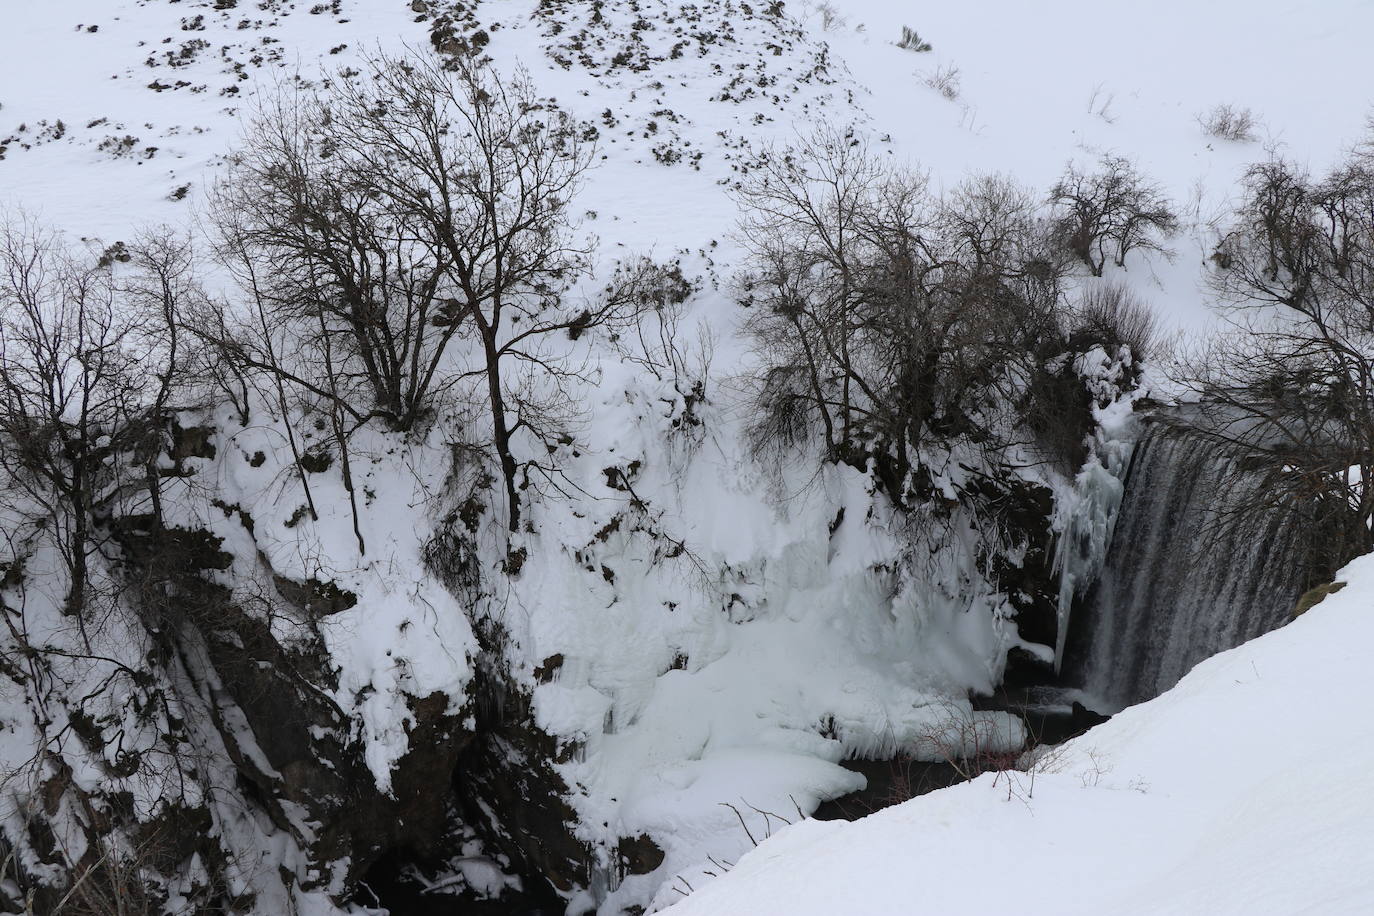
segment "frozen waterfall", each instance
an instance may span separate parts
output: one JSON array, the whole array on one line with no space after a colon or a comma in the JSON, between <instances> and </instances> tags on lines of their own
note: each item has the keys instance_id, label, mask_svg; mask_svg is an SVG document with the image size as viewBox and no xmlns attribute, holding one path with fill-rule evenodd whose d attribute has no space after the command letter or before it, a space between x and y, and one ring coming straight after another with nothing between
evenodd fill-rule
<instances>
[{"instance_id":1,"label":"frozen waterfall","mask_svg":"<svg viewBox=\"0 0 1374 916\"><path fill-rule=\"evenodd\" d=\"M1146 433L1133 450L1106 558L1079 611L1064 680L1077 684L1107 712L1154 697L1172 686L1198 662L1287 622L1304 584L1300 530L1277 515L1256 521L1236 513L1261 486L1257 475L1243 470L1204 440L1169 435L1158 429Z\"/></svg>"},{"instance_id":2,"label":"frozen waterfall","mask_svg":"<svg viewBox=\"0 0 1374 916\"><path fill-rule=\"evenodd\" d=\"M1112 442L1115 447L1105 466L1095 455L1077 476L1073 497L1063 515L1056 544L1055 570L1059 583L1057 625L1054 664L1056 674L1060 673L1064 660L1067 636L1070 630L1072 607L1097 579L1112 541L1112 533L1123 494L1122 476L1130 446Z\"/></svg>"}]
</instances>

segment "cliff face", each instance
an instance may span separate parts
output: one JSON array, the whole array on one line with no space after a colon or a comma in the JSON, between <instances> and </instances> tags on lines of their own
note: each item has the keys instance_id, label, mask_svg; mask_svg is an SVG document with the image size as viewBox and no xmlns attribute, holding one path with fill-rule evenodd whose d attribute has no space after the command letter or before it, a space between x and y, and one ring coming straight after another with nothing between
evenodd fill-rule
<instances>
[{"instance_id":1,"label":"cliff face","mask_svg":"<svg viewBox=\"0 0 1374 916\"><path fill-rule=\"evenodd\" d=\"M263 522L237 500L232 508L207 481L222 472L224 455L241 458L213 428L175 429L163 464L165 516L124 512L147 494L122 490L95 525L101 534L85 604L75 616L64 614L61 570L40 532L28 531L27 549L5 579L4 602L9 620L7 726L7 835L13 852L6 890L14 906L32 893L37 912L53 911L67 895L98 913L99 901L124 892L185 913L214 906L237 911L280 912L290 898L344 901L370 865L389 849L432 850L452 831L449 775L472 740L468 690L393 689L406 745L388 759L382 781L360 732L366 721L340 691L346 670L328 633L346 613L359 622L388 616L369 597L270 563Z\"/></svg>"},{"instance_id":2,"label":"cliff face","mask_svg":"<svg viewBox=\"0 0 1374 916\"><path fill-rule=\"evenodd\" d=\"M581 497L537 499L529 529L509 537L493 519L483 478L458 460L442 421L422 440L364 428L351 443L363 546L356 536L341 471L322 432L295 418L311 459L299 468L279 446L284 422L264 408L244 425L228 409L169 425L159 459L160 515L150 512L144 485L113 486L95 525L99 535L85 607L68 615L61 559L37 525L4 580L7 780L8 903L53 909L65 894L133 894L175 912L332 912L352 901L400 901L438 884L469 899L626 912L670 894L674 874L691 881L785 813L858 789L861 779L838 763L845 756L882 757L926 738L956 714L989 721L1013 747L1021 737L1002 713L973 713L966 692L994 688L1010 648L1045 630L1054 592L1045 555L1052 503L1042 485L1014 477L950 480L948 497L898 511L871 477L848 466L828 466L800 498L781 498L807 470L756 466L736 425L708 400L685 401L668 387L625 376L603 389L598 447L570 457L564 473ZM1002 517L1000 553L979 552L978 514ZM130 481L148 464L129 458Z\"/></svg>"},{"instance_id":3,"label":"cliff face","mask_svg":"<svg viewBox=\"0 0 1374 916\"><path fill-rule=\"evenodd\" d=\"M379 513L361 526L382 545L370 561L346 535L330 543L329 460L312 461L314 499L324 518L313 520L277 488L305 480L252 440L251 430L171 424L161 458L160 515L148 512L148 488L116 481L95 525L98 543L83 603L72 613L57 548L43 536L44 524L16 520L16 557L4 577L6 727L5 906L39 912L97 912L115 898L176 912L331 912L369 891L363 881L394 885L408 868L438 872L454 886L454 863L486 862L499 878L452 887L474 899L556 900L584 890L598 863L592 844L579 837L566 783L553 767L567 752L533 721L530 687L510 668L513 646L490 605L510 558L488 569L475 542L485 511L469 498L445 519L408 519L372 492ZM626 871L652 871L663 855L646 838L616 850ZM394 454L405 445L384 434L376 441L380 453ZM363 478L379 490L395 477L375 469ZM422 480L418 489L441 504L443 485Z\"/></svg>"}]
</instances>

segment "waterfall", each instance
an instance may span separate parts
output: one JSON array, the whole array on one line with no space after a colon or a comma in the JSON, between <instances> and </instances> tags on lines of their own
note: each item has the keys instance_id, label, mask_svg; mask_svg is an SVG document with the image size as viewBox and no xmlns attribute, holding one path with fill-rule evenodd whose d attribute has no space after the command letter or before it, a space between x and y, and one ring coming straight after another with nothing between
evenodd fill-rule
<instances>
[{"instance_id":1,"label":"waterfall","mask_svg":"<svg viewBox=\"0 0 1374 916\"><path fill-rule=\"evenodd\" d=\"M1107 712L1154 697L1171 687L1198 662L1287 622L1305 580L1299 528L1275 513L1260 521L1244 520L1236 511L1260 490L1259 475L1242 469L1205 440L1169 436L1158 430L1147 433L1135 446L1126 474L1124 491L1102 567L1078 612L1065 680L1078 685Z\"/></svg>"}]
</instances>

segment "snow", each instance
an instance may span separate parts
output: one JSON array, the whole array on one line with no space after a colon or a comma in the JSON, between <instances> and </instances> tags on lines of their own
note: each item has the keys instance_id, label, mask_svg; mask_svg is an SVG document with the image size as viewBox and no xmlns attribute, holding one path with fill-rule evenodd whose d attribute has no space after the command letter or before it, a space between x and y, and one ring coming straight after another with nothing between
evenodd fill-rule
<instances>
[{"instance_id":1,"label":"snow","mask_svg":"<svg viewBox=\"0 0 1374 916\"><path fill-rule=\"evenodd\" d=\"M573 467L572 480L599 498L573 505L545 503L536 521L541 532L558 532L567 548L555 549L545 533L516 581L500 618L529 666L557 653L566 659L549 682L533 684L536 723L577 751L558 769L572 787L584 838L596 843L648 833L665 851L665 863L649 876L608 876L603 911L663 894L659 887L679 874L693 884L714 867L710 858L735 858L749 843L730 804L762 835L768 819L750 809L793 814L863 786L863 778L838 765L847 756L883 755L920 745L956 718L977 721L994 743L1017 748L1023 739L1020 722L998 713L974 714L965 698L968 688L991 691L1015 636L999 596L983 583L958 538L950 539L922 579L898 575L905 550L920 552L923 540L897 520L860 524L869 512L882 513L863 476L848 467L795 474L781 484L791 499L776 501L766 477L748 470L741 434L719 407L705 407L707 437L684 468L680 449L656 434L646 412L660 402L639 384L599 402L602 454ZM663 514L651 520L608 487L598 466L608 453L623 467L638 463L633 491ZM656 557L656 525L689 543L694 557ZM601 541L595 536L617 518L616 531ZM827 533L841 506L846 521ZM953 735L941 745L958 748L961 736ZM572 547L581 562L567 562Z\"/></svg>"},{"instance_id":2,"label":"snow","mask_svg":"<svg viewBox=\"0 0 1374 916\"><path fill-rule=\"evenodd\" d=\"M297 71L314 76L323 62L342 66L363 46L420 36L406 3L349 3L347 15L310 14L310 5L279 2L228 5L222 10L208 0L181 3L162 0L62 0L52 3L10 5L0 37L0 143L8 143L0 169L0 206L22 206L75 235L118 239L145 225L185 224L219 160L232 149L246 101L256 87L269 87ZM43 127L61 120L66 128L61 137L40 143ZM185 42L207 42L187 60L179 58ZM184 199L171 199L183 184L191 186ZM132 137L131 146L100 144ZM173 85L184 87L155 90L152 84ZM341 43L347 50L331 54Z\"/></svg>"},{"instance_id":3,"label":"snow","mask_svg":"<svg viewBox=\"0 0 1374 916\"><path fill-rule=\"evenodd\" d=\"M423 571L422 550L440 512L448 457L441 429L427 442L403 443L365 432L356 445L367 553L359 553L337 467L311 477L321 520L286 526L304 501L276 427L237 430L224 416L221 456L205 466L220 499L251 514L256 532L204 504L182 509L235 547L234 583L253 584L258 550L281 575L331 581L360 600L320 626L339 680L335 695L380 787L408 746L408 697L444 691L458 712L472 679L473 619L485 615L510 633L507 664L532 695L536 721L570 752L561 764L584 839L597 844L647 831L668 855L658 871L621 882L610 862L585 907L673 901L676 875L702 889L679 912L713 914L1025 909L1068 867L1094 880L1045 903L1062 912L1279 909L1331 912L1369 895L1370 849L1351 825L1370 814L1358 764L1370 754L1351 663L1369 635L1353 585L1280 633L1201 667L1174 692L1097 730L1020 801L987 778L846 827L807 821L784 831L713 886L705 874L750 848L730 803L760 832L769 825L749 805L788 816L859 786L841 759L914 745L970 711L967 694L992 690L1016 636L1004 599L980 577L958 523L919 576L892 573L929 545L895 520L852 468L764 467L747 453L742 402L728 380L748 364L729 281L738 261L729 184L749 162L748 144L787 143L821 117L854 124L886 155L927 171L936 189L988 171L1008 173L1042 195L1071 158L1087 164L1103 151L1129 155L1179 203L1185 224L1172 261L1134 257L1119 276L1185 331L1209 326L1200 272L1238 175L1270 147L1318 169L1359 137L1370 100L1366 82L1350 76L1374 31L1374 4L1331 0L1317 14L1297 3L1169 0L1129 8L1079 0L918 4L888 0L837 0L829 28L819 5L792 3L778 23L725 0L641 0L649 52L667 55L690 8L735 39L636 71L610 64L634 17L625 3L606 3L604 24L593 29L583 5L511 0L477 7L501 67L524 66L543 91L602 128L603 156L577 203L604 262L645 250L705 276L684 328L704 327L716 343L702 429L674 431L675 393L607 354L566 472L575 497L536 506L525 570L479 607L464 607ZM76 237L125 238L146 224L196 225L219 159L232 148L254 92L355 61L363 49L427 44L426 28L404 0L351 0L322 15L278 0L221 12L209 1L68 0L12 5L0 34L0 143L0 209L25 207ZM1066 541L1088 538L1070 579L1090 575L1105 546L1129 433L1128 398L1098 411L1106 438L1073 499L1069 482L1056 481ZM1222 101L1253 108L1263 123L1257 143L1234 143L1205 136L1196 116ZM610 44L565 70L549 55L584 25ZM773 87L737 102L718 99L738 65ZM634 497L606 485L603 469L639 461ZM959 97L947 100L924 82L939 67L960 69ZM934 44L921 55L894 46L905 24ZM210 46L179 67L162 56L202 37ZM670 140L686 161L663 166L653 151ZM1014 722L989 716L1006 745L1021 738ZM971 863L994 863L1002 879L968 879ZM1090 787L1091 750L1112 767ZM566 661L546 682L534 670L558 654ZM495 570L505 545L486 540L484 562ZM135 137L128 154L114 155L102 142ZM806 77L823 57L825 78Z\"/></svg>"},{"instance_id":4,"label":"snow","mask_svg":"<svg viewBox=\"0 0 1374 916\"><path fill-rule=\"evenodd\" d=\"M431 527L435 495L443 491L443 466L432 461L432 450L366 429L349 442L366 553L359 550L337 455L329 470L308 475L319 521L310 521L281 426L258 423L227 436L212 472L222 501L237 506L254 523L251 537L237 516L203 506L197 521L235 546L236 564L225 580L242 590L263 576L254 559L262 558L274 574L300 582L325 582L355 595L355 605L324 617L317 625L334 664L338 682L333 699L340 709L356 715L356 735L365 747L365 759L380 789L389 790L391 766L409 749L409 726L414 723L406 698L423 699L438 691L450 698L448 712L456 714L465 706L476 644L465 609L440 583L423 574L423 533ZM305 449L324 434L307 426L299 433ZM279 621L277 637L288 645L298 636ZM226 410L218 418L222 430L233 430L236 425Z\"/></svg>"},{"instance_id":5,"label":"snow","mask_svg":"<svg viewBox=\"0 0 1374 916\"><path fill-rule=\"evenodd\" d=\"M1056 493L1054 530L1056 537L1054 564L1059 583L1056 643L1053 650L1055 672L1061 670L1074 600L1094 582L1106 558L1124 492L1124 481L1136 433L1133 409L1135 400L1150 390L1147 380L1128 392L1121 392L1121 375L1132 358L1127 346L1113 359L1098 346L1076 359L1074 368L1094 398L1091 408L1097 427L1091 440L1089 456L1076 476L1071 491Z\"/></svg>"},{"instance_id":6,"label":"snow","mask_svg":"<svg viewBox=\"0 0 1374 916\"><path fill-rule=\"evenodd\" d=\"M564 37L587 23L581 7L514 0L480 9L498 63L524 65L546 92L594 123L610 108L619 125L602 128L605 157L582 200L606 249L695 250L713 241L724 243L717 259L727 270L734 207L721 183L746 156L732 147L739 141L789 140L819 117L858 123L874 137L888 137L894 157L926 169L937 186L949 187L971 174L1004 172L1040 191L1050 186L1071 157L1087 162L1104 150L1130 155L1181 205L1187 225L1174 262L1138 263L1132 278L1176 326L1195 329L1208 321L1197 271L1210 248L1212 225L1242 169L1272 148L1319 169L1360 137L1369 100L1363 83L1349 77L1350 62L1361 60L1374 13L1363 0L1333 0L1312 16L1295 4L1167 0L1142 9L1113 9L1083 0L920 5L879 0L845 0L831 5L841 16L826 29L820 4L789 3L784 10L802 29L746 15L726 0L688 5L662 0L638 3L640 14L608 3L603 26L590 34L608 40L607 50L590 49L593 66L564 69L545 51L560 46L550 23L567 22ZM0 166L0 203L38 209L47 220L80 235L119 236L144 223L186 223L220 156L231 150L254 91L349 63L370 47L426 44L425 26L406 3L354 0L323 14L279 1L219 11L207 0L191 3L67 0L10 9L0 43L0 141L14 137ZM1238 143L1206 136L1196 118L1220 102L1253 109L1260 122L1256 142ZM684 29L733 29L733 41L707 55L666 56L677 35L665 24L672 15ZM640 35L645 52L665 56L641 73L609 64L640 15L657 27ZM716 101L736 63L778 79L772 90L737 102ZM660 165L651 151L672 135L703 156L698 168ZM924 76L945 65L960 69L960 96L951 102L924 84ZM96 148L105 138L135 135L135 155L116 158ZM895 46L904 25L915 27L934 47L925 54ZM164 57L192 39L211 45L175 68ZM68 126L65 137L21 150L57 118ZM829 67L824 80L802 80L824 47ZM655 134L639 136L654 112L667 110L678 122L659 116ZM154 81L188 86L158 92L146 88ZM192 189L184 201L167 196L187 182ZM683 19L687 5L700 10L701 24ZM198 14L204 30L185 30Z\"/></svg>"},{"instance_id":7,"label":"snow","mask_svg":"<svg viewBox=\"0 0 1374 916\"><path fill-rule=\"evenodd\" d=\"M1374 907L1374 730L1367 726L1367 647L1374 638L1374 559L1373 555L1356 560L1336 577L1349 585L1281 629L1201 663L1172 690L1115 718L1041 758L1028 773L990 775L889 808L854 823L806 821L785 829L742 858L728 875L668 910L673 916L741 916L903 912L911 908L969 913L1026 912L1144 914L1199 912L1226 914L1358 913Z\"/></svg>"}]
</instances>

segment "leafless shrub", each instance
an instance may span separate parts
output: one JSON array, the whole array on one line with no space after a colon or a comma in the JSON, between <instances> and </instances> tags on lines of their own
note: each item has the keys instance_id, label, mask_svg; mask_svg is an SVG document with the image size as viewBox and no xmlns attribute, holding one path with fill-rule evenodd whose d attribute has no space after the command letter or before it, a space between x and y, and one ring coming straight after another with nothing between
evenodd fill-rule
<instances>
[{"instance_id":1,"label":"leafless shrub","mask_svg":"<svg viewBox=\"0 0 1374 916\"><path fill-rule=\"evenodd\" d=\"M900 40L896 43L898 48L917 53L928 52L932 50L932 45L920 36L916 30L908 26L903 26Z\"/></svg>"},{"instance_id":2,"label":"leafless shrub","mask_svg":"<svg viewBox=\"0 0 1374 916\"><path fill-rule=\"evenodd\" d=\"M658 264L645 256L620 265L604 294L636 298L641 318L612 338L613 346L623 360L639 366L659 381L671 383L676 399L672 407L672 429L687 434L688 441L699 445L702 422L699 409L706 401L714 341L707 326L700 322L690 337L682 328L684 302L696 291L696 284L683 274L680 263Z\"/></svg>"},{"instance_id":3,"label":"leafless shrub","mask_svg":"<svg viewBox=\"0 0 1374 916\"><path fill-rule=\"evenodd\" d=\"M72 884L54 906L51 916L147 916L157 911L159 902L150 890L150 883L142 872L147 863L143 849L123 849L117 836L107 836L80 861L71 863Z\"/></svg>"},{"instance_id":4,"label":"leafless shrub","mask_svg":"<svg viewBox=\"0 0 1374 916\"><path fill-rule=\"evenodd\" d=\"M1116 118L1111 109L1115 99L1115 94L1105 89L1104 85L1099 83L1093 89L1089 97L1086 110L1109 124L1115 123Z\"/></svg>"},{"instance_id":5,"label":"leafless shrub","mask_svg":"<svg viewBox=\"0 0 1374 916\"><path fill-rule=\"evenodd\" d=\"M946 63L924 76L923 80L927 86L935 90L943 97L948 100L953 101L959 98L961 90L961 77L959 68L951 63Z\"/></svg>"},{"instance_id":6,"label":"leafless shrub","mask_svg":"<svg viewBox=\"0 0 1374 916\"><path fill-rule=\"evenodd\" d=\"M962 779L970 780L986 772L999 772L1015 768L1024 748L1024 740L1012 741L1006 721L996 715L973 713L949 703L938 721L917 738L911 752L919 759L941 760L954 767Z\"/></svg>"},{"instance_id":7,"label":"leafless shrub","mask_svg":"<svg viewBox=\"0 0 1374 916\"><path fill-rule=\"evenodd\" d=\"M822 0L815 5L816 11L820 14L823 31L829 32L844 27L847 23L847 19L835 5L826 0Z\"/></svg>"},{"instance_id":8,"label":"leafless shrub","mask_svg":"<svg viewBox=\"0 0 1374 916\"><path fill-rule=\"evenodd\" d=\"M635 363L660 380L671 378L677 385L690 384L685 380L692 374L689 344L681 339L682 306L695 290L693 283L683 274L680 263L659 264L645 256L617 265L612 283L607 287L606 294L637 298L644 309L644 320L630 329L630 333L614 341L623 359Z\"/></svg>"},{"instance_id":9,"label":"leafless shrub","mask_svg":"<svg viewBox=\"0 0 1374 916\"><path fill-rule=\"evenodd\" d=\"M1197 121L1206 135L1233 142L1253 142L1258 125L1256 117L1249 108L1241 108L1223 103L1196 117Z\"/></svg>"},{"instance_id":10,"label":"leafless shrub","mask_svg":"<svg viewBox=\"0 0 1374 916\"><path fill-rule=\"evenodd\" d=\"M1073 320L1072 336L1078 336L1111 349L1120 346L1128 347L1134 364L1149 360L1156 355L1161 338L1158 314L1122 283L1092 284L1080 297Z\"/></svg>"},{"instance_id":11,"label":"leafless shrub","mask_svg":"<svg viewBox=\"0 0 1374 916\"><path fill-rule=\"evenodd\" d=\"M1089 748L1086 753L1089 759L1088 765L1078 773L1081 784L1085 788L1091 788L1099 786L1103 779L1112 772L1113 766L1109 760L1102 752L1095 748Z\"/></svg>"}]
</instances>

